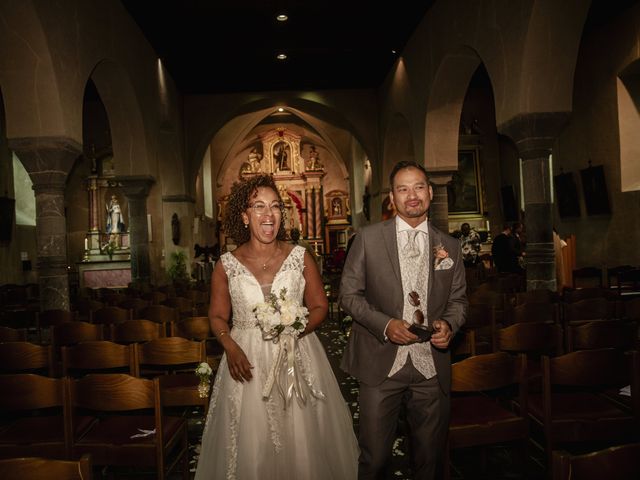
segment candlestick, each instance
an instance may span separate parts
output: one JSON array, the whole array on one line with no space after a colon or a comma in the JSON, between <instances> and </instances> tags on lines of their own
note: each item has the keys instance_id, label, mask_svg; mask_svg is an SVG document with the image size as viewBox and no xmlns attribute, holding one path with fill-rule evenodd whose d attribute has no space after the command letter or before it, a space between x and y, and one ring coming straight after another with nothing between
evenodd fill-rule
<instances>
[{"instance_id":1,"label":"candlestick","mask_svg":"<svg viewBox=\"0 0 640 480\"><path fill-rule=\"evenodd\" d=\"M84 240L84 249L87 250L88 250L88 240L86 237Z\"/></svg>"}]
</instances>

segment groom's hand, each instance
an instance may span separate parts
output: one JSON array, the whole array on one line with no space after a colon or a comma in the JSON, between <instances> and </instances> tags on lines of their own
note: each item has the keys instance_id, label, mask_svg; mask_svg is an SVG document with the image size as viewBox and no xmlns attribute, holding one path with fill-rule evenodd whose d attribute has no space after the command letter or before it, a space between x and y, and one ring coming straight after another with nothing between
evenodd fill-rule
<instances>
[{"instance_id":1,"label":"groom's hand","mask_svg":"<svg viewBox=\"0 0 640 480\"><path fill-rule=\"evenodd\" d=\"M387 325L386 334L387 338L393 343L401 345L406 345L417 342L419 338L408 330L410 326L409 322L399 319L391 319Z\"/></svg>"},{"instance_id":2,"label":"groom's hand","mask_svg":"<svg viewBox=\"0 0 640 480\"><path fill-rule=\"evenodd\" d=\"M451 327L447 321L441 320L435 320L432 325L434 329L434 333L433 333L430 341L435 348L441 349L445 349L447 348L452 337L452 331Z\"/></svg>"}]
</instances>

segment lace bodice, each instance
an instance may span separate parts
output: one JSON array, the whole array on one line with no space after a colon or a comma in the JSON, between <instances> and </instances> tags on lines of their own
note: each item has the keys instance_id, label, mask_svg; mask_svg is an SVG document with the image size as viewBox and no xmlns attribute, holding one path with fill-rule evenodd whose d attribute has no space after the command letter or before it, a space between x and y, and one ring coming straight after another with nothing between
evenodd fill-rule
<instances>
[{"instance_id":1,"label":"lace bodice","mask_svg":"<svg viewBox=\"0 0 640 480\"><path fill-rule=\"evenodd\" d=\"M245 329L256 328L256 322L253 312L255 305L264 301L264 295L261 286L253 274L230 252L221 256L221 260L228 278L233 314L233 328ZM278 295L282 288L286 288L288 297L302 304L305 285L303 273L305 247L295 246L286 258L275 275L271 287L271 293Z\"/></svg>"}]
</instances>

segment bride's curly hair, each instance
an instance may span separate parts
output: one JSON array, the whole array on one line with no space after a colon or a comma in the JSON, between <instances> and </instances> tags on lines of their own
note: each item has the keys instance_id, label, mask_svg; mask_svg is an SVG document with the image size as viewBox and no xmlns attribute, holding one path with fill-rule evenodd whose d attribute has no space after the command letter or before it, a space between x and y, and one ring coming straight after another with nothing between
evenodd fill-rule
<instances>
[{"instance_id":1,"label":"bride's curly hair","mask_svg":"<svg viewBox=\"0 0 640 480\"><path fill-rule=\"evenodd\" d=\"M242 217L242 213L246 212L252 200L257 194L257 189L261 187L270 188L274 191L280 203L281 219L279 229L277 235L277 240L286 240L286 233L285 226L286 214L280 194L272 176L268 174L261 174L249 178L240 182L235 182L232 186L223 221L223 227L226 234L233 238L238 246L250 240L250 232L248 228L245 228Z\"/></svg>"}]
</instances>

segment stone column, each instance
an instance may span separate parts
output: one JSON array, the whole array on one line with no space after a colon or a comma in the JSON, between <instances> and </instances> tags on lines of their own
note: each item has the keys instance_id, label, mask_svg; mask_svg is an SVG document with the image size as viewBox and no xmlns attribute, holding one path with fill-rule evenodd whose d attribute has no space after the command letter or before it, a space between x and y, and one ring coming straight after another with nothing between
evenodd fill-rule
<instances>
[{"instance_id":1,"label":"stone column","mask_svg":"<svg viewBox=\"0 0 640 480\"><path fill-rule=\"evenodd\" d=\"M139 175L141 176L116 176L115 179L121 186L122 191L128 201L129 211L129 239L131 259L131 270L132 282L134 286L141 286L150 284L150 271L149 242L147 226L147 209L146 202L151 186L155 183L155 179L151 176Z\"/></svg>"},{"instance_id":2,"label":"stone column","mask_svg":"<svg viewBox=\"0 0 640 480\"><path fill-rule=\"evenodd\" d=\"M76 160L82 153L81 145L73 139L62 137L27 137L8 140L10 148L15 151L31 178L35 192L36 214L37 267L39 283L41 310L57 309L70 310L66 235L66 224L64 195L67 177Z\"/></svg>"},{"instance_id":3,"label":"stone column","mask_svg":"<svg viewBox=\"0 0 640 480\"><path fill-rule=\"evenodd\" d=\"M446 233L449 233L448 206L447 183L451 181L452 176L452 172L439 172L437 173L430 173L429 178L433 191L433 197L429 212L429 220L435 227Z\"/></svg>"},{"instance_id":4,"label":"stone column","mask_svg":"<svg viewBox=\"0 0 640 480\"><path fill-rule=\"evenodd\" d=\"M552 230L553 206L551 202L551 186L549 160L556 138L568 120L569 112L550 112L525 114L516 117L499 127L499 131L514 140L523 163L523 174L526 232L527 241L526 258L526 268L527 290L540 289L556 290L555 260Z\"/></svg>"}]
</instances>

